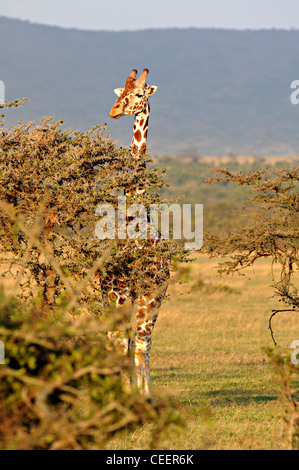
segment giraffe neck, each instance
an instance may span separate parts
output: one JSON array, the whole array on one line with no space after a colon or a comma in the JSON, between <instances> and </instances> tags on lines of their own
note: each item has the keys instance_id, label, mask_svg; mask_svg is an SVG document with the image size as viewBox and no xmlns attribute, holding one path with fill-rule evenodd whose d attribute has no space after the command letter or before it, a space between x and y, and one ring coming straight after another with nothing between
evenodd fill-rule
<instances>
[{"instance_id":1,"label":"giraffe neck","mask_svg":"<svg viewBox=\"0 0 299 470\"><path fill-rule=\"evenodd\" d=\"M140 155L144 155L146 150L146 144L148 129L148 125L150 109L148 101L143 111L135 115L133 134L131 145L131 151L132 155L136 156Z\"/></svg>"}]
</instances>

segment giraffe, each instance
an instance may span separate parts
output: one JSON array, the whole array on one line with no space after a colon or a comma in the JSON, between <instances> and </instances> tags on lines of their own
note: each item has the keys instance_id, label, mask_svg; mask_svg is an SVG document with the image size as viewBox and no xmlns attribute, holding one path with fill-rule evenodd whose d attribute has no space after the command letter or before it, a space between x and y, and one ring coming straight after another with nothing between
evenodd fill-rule
<instances>
[{"instance_id":1,"label":"giraffe","mask_svg":"<svg viewBox=\"0 0 299 470\"><path fill-rule=\"evenodd\" d=\"M123 305L130 300L134 306L135 321L133 339L118 337L118 332L107 332L108 339L124 354L132 353L134 364L134 382L142 394L152 400L150 381L149 355L151 347L153 330L158 317L158 312L166 292L165 283L161 286L158 281L161 272L167 284L169 277L168 267L162 261L151 272L150 277L155 295L140 295L136 298L127 286L119 280L113 277L102 281L102 288L104 303L113 299L117 307ZM137 70L133 69L126 81L125 87L114 90L118 97L110 112L110 116L117 119L125 115L135 115L132 139L130 149L131 155L138 159L138 157L145 154L147 137L150 107L147 99L156 92L157 87L146 84L146 80L149 70L145 68L137 80ZM146 191L142 188L127 188L126 195L142 194ZM151 244L156 244L158 240L157 234ZM141 163L139 167L145 167L145 163Z\"/></svg>"}]
</instances>

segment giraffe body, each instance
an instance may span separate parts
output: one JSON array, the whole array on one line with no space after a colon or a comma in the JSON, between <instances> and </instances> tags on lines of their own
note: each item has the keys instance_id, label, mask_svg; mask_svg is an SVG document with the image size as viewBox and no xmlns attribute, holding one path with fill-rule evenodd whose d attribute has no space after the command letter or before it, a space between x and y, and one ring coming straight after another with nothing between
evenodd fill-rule
<instances>
[{"instance_id":1,"label":"giraffe body","mask_svg":"<svg viewBox=\"0 0 299 470\"><path fill-rule=\"evenodd\" d=\"M131 340L129 336L123 337L117 332L109 332L107 336L121 353L126 354L132 353L135 368L134 382L142 393L151 398L149 356L151 347L153 330L158 317L158 312L167 289L164 285L161 293L161 283L159 283L159 274L163 273L168 281L169 275L168 266L164 266L162 259L153 270L150 275L152 290L155 294L134 295L124 283L114 277L102 280L102 290L105 304L113 300L118 308L128 302L132 303L134 317L133 334ZM145 154L150 108L148 98L156 92L157 87L148 85L145 82L149 69L144 69L140 77L136 80L137 72L134 68L126 81L125 87L114 90L118 97L110 112L110 116L117 119L125 115L135 115L133 133L130 150L132 155L137 158ZM137 193L141 194L146 191L142 188L128 188L125 193L133 196ZM156 237L151 243L157 243ZM145 167L143 163L139 167Z\"/></svg>"}]
</instances>

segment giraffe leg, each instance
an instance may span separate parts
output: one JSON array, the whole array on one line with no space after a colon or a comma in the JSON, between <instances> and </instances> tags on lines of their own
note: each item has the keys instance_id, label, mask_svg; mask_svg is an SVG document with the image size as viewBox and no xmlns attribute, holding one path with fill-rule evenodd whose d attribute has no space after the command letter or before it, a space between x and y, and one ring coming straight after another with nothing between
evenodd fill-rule
<instances>
[{"instance_id":1,"label":"giraffe leg","mask_svg":"<svg viewBox=\"0 0 299 470\"><path fill-rule=\"evenodd\" d=\"M127 337L122 337L120 336L120 332L107 332L106 337L107 335L107 348L110 350L115 349L119 355L127 356L128 355L129 347L129 341ZM131 382L129 374L125 371L123 370L121 373L125 390L128 392L132 391L131 390Z\"/></svg>"},{"instance_id":2,"label":"giraffe leg","mask_svg":"<svg viewBox=\"0 0 299 470\"><path fill-rule=\"evenodd\" d=\"M152 397L151 391L150 374L149 356L150 352L151 344L151 338L148 342L146 352L144 356L143 363L143 390L145 395L151 397Z\"/></svg>"},{"instance_id":3,"label":"giraffe leg","mask_svg":"<svg viewBox=\"0 0 299 470\"><path fill-rule=\"evenodd\" d=\"M142 394L150 398L151 398L150 374L149 357L152 341L151 337L158 314L155 305L156 303L154 299L151 299L147 296L143 296L138 299L137 304L138 306L136 314L135 343L134 358L135 370L136 384Z\"/></svg>"},{"instance_id":4,"label":"giraffe leg","mask_svg":"<svg viewBox=\"0 0 299 470\"><path fill-rule=\"evenodd\" d=\"M134 365L134 369L133 382L134 384L139 390L141 393L143 390L143 361L146 348L146 346L144 343L143 339L141 339L135 336L134 340L132 342L132 349Z\"/></svg>"},{"instance_id":5,"label":"giraffe leg","mask_svg":"<svg viewBox=\"0 0 299 470\"><path fill-rule=\"evenodd\" d=\"M150 380L149 357L149 353L151 340L138 340L136 337L134 356L134 360L135 384L138 388L141 393L151 401L153 401L151 391Z\"/></svg>"}]
</instances>

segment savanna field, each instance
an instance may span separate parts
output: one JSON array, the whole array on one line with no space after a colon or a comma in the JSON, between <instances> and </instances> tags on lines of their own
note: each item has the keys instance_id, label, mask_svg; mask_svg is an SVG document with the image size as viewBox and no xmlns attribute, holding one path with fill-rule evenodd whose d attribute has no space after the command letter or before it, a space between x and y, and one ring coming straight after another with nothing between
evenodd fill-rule
<instances>
[{"instance_id":1,"label":"savanna field","mask_svg":"<svg viewBox=\"0 0 299 470\"><path fill-rule=\"evenodd\" d=\"M80 9L55 0L44 10L36 0L1 2L0 27L1 57L0 94L0 450L99 450L104 465L127 464L142 468L145 462L152 464L193 464L203 450L299 450L299 164L298 135L299 87L299 24L294 14L296 1L271 3L271 15L263 1L228 2L191 0L184 10L173 1L170 9L159 3L159 13L135 3L85 1Z\"/></svg>"},{"instance_id":2,"label":"savanna field","mask_svg":"<svg viewBox=\"0 0 299 470\"><path fill-rule=\"evenodd\" d=\"M271 267L269 262L259 262L254 269L246 270L246 277L236 275L224 278L217 277L217 262L204 256L197 256L193 264L185 266L181 274L181 283L170 286L168 299L162 307L154 333L151 358L153 397L169 396L178 402L186 417L186 427L181 434L169 433L164 443L166 449L281 449L280 429L281 407L277 402L279 391L279 378L274 373L262 348L273 345L268 326L269 317L275 301L271 287ZM275 338L281 348L289 348L293 340L299 337L297 316L284 313L273 321ZM119 439L112 442L112 448L127 449L144 448L147 438L147 428L130 433L125 432Z\"/></svg>"},{"instance_id":3,"label":"savanna field","mask_svg":"<svg viewBox=\"0 0 299 470\"><path fill-rule=\"evenodd\" d=\"M86 133L62 131L59 124L47 118L36 128L22 126L1 133L1 182L0 221L1 243L0 338L5 344L5 364L0 367L0 448L32 450L85 449L269 449L296 448L298 432L296 376L291 386L287 379L282 389L282 380L263 348L274 346L268 326L271 311L280 307L284 295L296 305L298 282L296 248L298 241L297 225L289 214L296 214L298 176L296 159L221 158L207 159L192 155L154 159L153 165L141 173L133 160L98 128ZM184 202L204 204L204 233L222 234L211 258L205 253L193 253L191 262L174 261L167 297L162 305L153 335L150 359L153 403L123 385L122 372L130 372L131 362L107 347L105 332L124 326L131 329L130 311L104 307L97 278L113 271L136 289L147 289L142 273L151 267L162 247L151 248L145 244L141 251L133 244L121 248L113 242L100 245L92 235L97 221L93 209L103 202L113 201L112 189L122 189L129 180L136 184L136 178L147 190L148 204L165 196L170 199L185 195ZM234 230L253 234L261 257L240 273L219 276L218 271L222 246L229 232ZM292 342L299 339L298 320L295 311L276 314L272 323L275 340L289 362ZM249 194L241 172L252 172L245 182L251 178L255 194L268 198L265 203L281 204L250 232L250 213L238 213ZM279 291L280 296L274 297L273 283L279 286L282 266L292 282L291 288ZM206 180L213 177L210 168L229 167L235 174L224 175L218 183L208 184ZM277 237L273 247L285 250L287 264L281 265L280 250L275 254L277 263L271 263L273 256L262 249L272 247L273 234ZM251 240L234 237L232 241L252 254ZM174 260L181 255L181 245L174 246L171 239L168 250ZM159 166L168 168L165 178L170 187L163 189ZM279 207L286 223L277 218ZM267 173L259 173L259 168L268 168ZM280 401L283 389L286 402ZM257 207L263 207L259 198Z\"/></svg>"}]
</instances>

